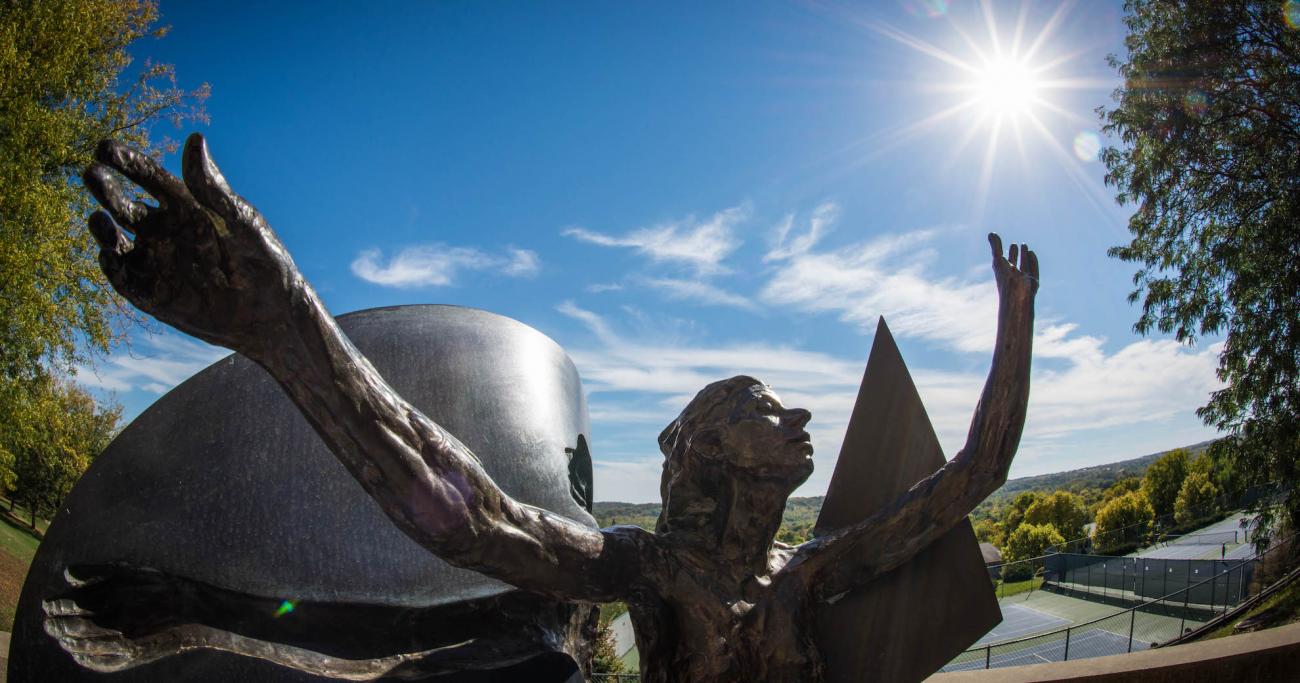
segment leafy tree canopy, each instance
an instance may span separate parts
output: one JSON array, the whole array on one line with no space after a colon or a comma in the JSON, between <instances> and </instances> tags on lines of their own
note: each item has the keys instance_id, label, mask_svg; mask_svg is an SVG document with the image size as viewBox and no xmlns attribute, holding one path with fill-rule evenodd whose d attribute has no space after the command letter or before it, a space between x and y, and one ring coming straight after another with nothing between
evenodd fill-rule
<instances>
[{"instance_id":1,"label":"leafy tree canopy","mask_svg":"<svg viewBox=\"0 0 1300 683\"><path fill-rule=\"evenodd\" d=\"M11 427L0 432L0 460L5 466L4 486L12 498L23 502L32 514L31 523L34 528L37 512L55 510L94 458L103 451L116 433L121 410L117 405L102 407L86 392L71 382L43 375L26 384L24 393L9 405L16 411Z\"/></svg>"},{"instance_id":2,"label":"leafy tree canopy","mask_svg":"<svg viewBox=\"0 0 1300 683\"><path fill-rule=\"evenodd\" d=\"M1206 423L1233 435L1215 445L1249 484L1277 483L1290 492L1300 483L1300 181L1300 32L1292 25L1294 6L1273 0L1222 0L1214 2L1166 2L1159 0L1126 1L1126 55L1110 59L1126 82L1114 95L1115 107L1102 111L1105 131L1119 143L1103 151L1108 183L1116 188L1118 202L1136 207L1128 225L1133 240L1110 251L1111 255L1138 266L1130 299L1143 305L1134 329L1144 334L1157 330L1192 344L1199 336L1224 334L1217 375L1226 384L1197 412ZM1300 496L1290 496L1283 507L1292 524L1300 520ZM1274 508L1260 505L1267 518Z\"/></svg>"},{"instance_id":3,"label":"leafy tree canopy","mask_svg":"<svg viewBox=\"0 0 1300 683\"><path fill-rule=\"evenodd\" d=\"M1185 449L1175 449L1153 462L1145 474L1142 484L1142 489L1158 517L1173 513L1174 503L1188 470L1189 456Z\"/></svg>"},{"instance_id":4,"label":"leafy tree canopy","mask_svg":"<svg viewBox=\"0 0 1300 683\"><path fill-rule=\"evenodd\" d=\"M1130 492L1141 490L1142 479L1137 477L1128 477L1118 481L1103 492L1101 502L1104 503Z\"/></svg>"},{"instance_id":5,"label":"leafy tree canopy","mask_svg":"<svg viewBox=\"0 0 1300 683\"><path fill-rule=\"evenodd\" d=\"M156 154L172 143L151 143L149 128L158 119L205 119L201 106L207 86L187 94L176 86L171 66L147 63L138 69L130 86L119 89L119 77L132 63L126 48L145 36L161 36L166 30L153 27L158 15L155 3L142 0L19 0L0 4L0 271L6 275L0 279L0 374L6 382L24 381L52 368L66 367L86 350L104 350L129 313L102 283L96 251L84 223L92 202L77 176L90 162L95 144L102 138L116 138Z\"/></svg>"},{"instance_id":6,"label":"leafy tree canopy","mask_svg":"<svg viewBox=\"0 0 1300 683\"><path fill-rule=\"evenodd\" d=\"M1017 580L1027 578L1032 575L1038 563L1027 563L1022 561L1042 556L1053 548L1059 548L1066 540L1056 528L1050 524L1039 524L1023 523L1008 535L1003 553L1003 578L1007 580Z\"/></svg>"},{"instance_id":7,"label":"leafy tree canopy","mask_svg":"<svg viewBox=\"0 0 1300 683\"><path fill-rule=\"evenodd\" d=\"M1079 496L1063 491L1058 491L1035 502L1025 511L1023 524L1050 525L1063 535L1067 541L1082 537L1084 525L1090 520Z\"/></svg>"},{"instance_id":8,"label":"leafy tree canopy","mask_svg":"<svg viewBox=\"0 0 1300 683\"><path fill-rule=\"evenodd\" d=\"M1175 521L1181 526L1187 525L1214 514L1218 509L1218 500L1222 492L1212 481L1208 473L1201 471L1193 471L1185 479L1177 497L1174 508Z\"/></svg>"},{"instance_id":9,"label":"leafy tree canopy","mask_svg":"<svg viewBox=\"0 0 1300 683\"><path fill-rule=\"evenodd\" d=\"M1097 512L1093 534L1093 545L1098 554L1111 554L1121 549L1138 545L1148 538L1155 515L1151 505L1144 493L1140 491L1135 491L1120 496L1103 505Z\"/></svg>"}]
</instances>

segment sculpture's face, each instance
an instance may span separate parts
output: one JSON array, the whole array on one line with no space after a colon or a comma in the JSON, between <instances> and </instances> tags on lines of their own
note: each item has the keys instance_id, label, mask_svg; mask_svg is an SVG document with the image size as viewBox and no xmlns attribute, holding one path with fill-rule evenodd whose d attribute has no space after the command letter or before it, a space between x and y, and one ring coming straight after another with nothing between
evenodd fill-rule
<instances>
[{"instance_id":1,"label":"sculpture's face","mask_svg":"<svg viewBox=\"0 0 1300 683\"><path fill-rule=\"evenodd\" d=\"M786 408L777 395L766 386L756 385L748 390L739 392L724 424L716 426L722 454L729 466L759 476L803 480L811 473L813 448L808 432L804 429L812 415L808 410Z\"/></svg>"}]
</instances>

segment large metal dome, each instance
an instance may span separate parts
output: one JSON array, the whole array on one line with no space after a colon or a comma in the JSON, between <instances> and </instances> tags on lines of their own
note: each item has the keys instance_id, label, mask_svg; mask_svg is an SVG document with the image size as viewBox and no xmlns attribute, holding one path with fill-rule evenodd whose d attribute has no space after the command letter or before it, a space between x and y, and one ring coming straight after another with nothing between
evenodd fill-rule
<instances>
[{"instance_id":1,"label":"large metal dome","mask_svg":"<svg viewBox=\"0 0 1300 683\"><path fill-rule=\"evenodd\" d=\"M172 390L129 425L90 468L53 521L30 570L18 608L11 652L10 681L93 679L43 632L41 602L68 589L62 574L68 565L125 562L260 596L293 596L297 599L419 607L457 603L502 594L512 588L478 574L451 567L399 532L329 451L267 373L244 357L232 354ZM568 453L589 430L585 400L574 364L556 343L527 325L488 312L449 306L413 306L368 310L339 317L340 326L398 392L470 447L499 486L515 499L596 526L570 490L590 490L590 465L571 467ZM316 680L260 661L205 650L173 657L113 676L112 680L224 680L243 675L249 680Z\"/></svg>"}]
</instances>

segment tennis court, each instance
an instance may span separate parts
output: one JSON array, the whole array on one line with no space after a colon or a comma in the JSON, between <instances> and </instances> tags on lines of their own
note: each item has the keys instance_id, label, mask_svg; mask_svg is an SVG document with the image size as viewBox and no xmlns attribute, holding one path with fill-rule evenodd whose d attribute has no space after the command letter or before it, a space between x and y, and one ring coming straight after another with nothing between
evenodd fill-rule
<instances>
[{"instance_id":1,"label":"tennis court","mask_svg":"<svg viewBox=\"0 0 1300 683\"><path fill-rule=\"evenodd\" d=\"M1245 513L1239 513L1189 534L1169 538L1160 543L1133 553L1128 556L1151 559L1182 559L1186 560L1209 559L1241 560L1254 556L1254 548L1247 529L1243 528L1241 524L1246 517Z\"/></svg>"},{"instance_id":2,"label":"tennis court","mask_svg":"<svg viewBox=\"0 0 1300 683\"><path fill-rule=\"evenodd\" d=\"M1004 649L992 648L986 653L976 652L976 657L952 662L943 668L943 672L1007 667L1041 663L1065 661L1068 647L1070 659L1105 656L1130 652L1130 639L1127 634L1122 635L1102 628L1089 628L1070 633L1068 645L1064 632L1047 634L1042 638L1007 644ZM1131 652L1149 648L1151 643L1133 638L1131 645Z\"/></svg>"},{"instance_id":3,"label":"tennis court","mask_svg":"<svg viewBox=\"0 0 1300 683\"><path fill-rule=\"evenodd\" d=\"M989 643L1011 640L1038 633L1055 630L1068 626L1073 622L1026 606L1001 604L1003 620L971 647L978 647Z\"/></svg>"}]
</instances>

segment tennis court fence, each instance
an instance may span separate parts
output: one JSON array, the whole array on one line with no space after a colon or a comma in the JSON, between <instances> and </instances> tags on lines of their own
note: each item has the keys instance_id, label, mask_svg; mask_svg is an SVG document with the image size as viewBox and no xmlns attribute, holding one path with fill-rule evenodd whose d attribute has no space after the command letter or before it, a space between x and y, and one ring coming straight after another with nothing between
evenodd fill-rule
<instances>
[{"instance_id":1,"label":"tennis court fence","mask_svg":"<svg viewBox=\"0 0 1300 683\"><path fill-rule=\"evenodd\" d=\"M1055 631L977 647L965 651L941 670L948 671L995 668L1114 655L1147 649L1169 641L1238 606L1261 588L1251 584L1254 573L1265 556L1284 547L1276 544L1264 553L1242 561L1159 560L1082 556L1098 562L1078 563L1065 554L1055 563L1053 583L1060 587L1065 579L1066 590L1086 590L1094 600L1103 591L1112 591L1115 600L1139 600L1132 607L1108 616ZM1156 592L1165 581L1173 590L1150 599L1141 599L1143 592ZM1054 556L1047 556L1046 563L1051 564Z\"/></svg>"},{"instance_id":2,"label":"tennis court fence","mask_svg":"<svg viewBox=\"0 0 1300 683\"><path fill-rule=\"evenodd\" d=\"M1254 571L1256 561L1135 558L1062 553L1047 556L1043 559L1042 588L1066 595L1104 601L1135 602L1166 596L1182 590L1185 602L1193 606L1235 604L1243 598Z\"/></svg>"}]
</instances>

